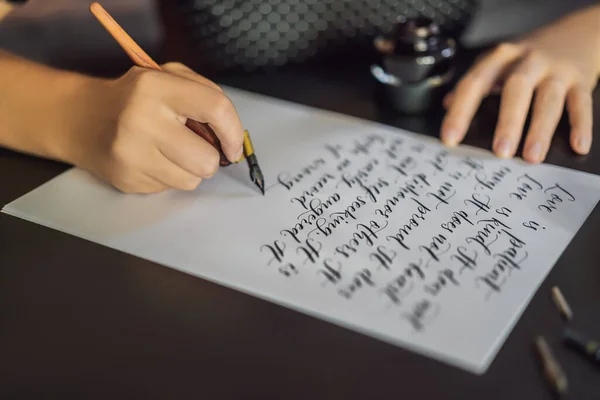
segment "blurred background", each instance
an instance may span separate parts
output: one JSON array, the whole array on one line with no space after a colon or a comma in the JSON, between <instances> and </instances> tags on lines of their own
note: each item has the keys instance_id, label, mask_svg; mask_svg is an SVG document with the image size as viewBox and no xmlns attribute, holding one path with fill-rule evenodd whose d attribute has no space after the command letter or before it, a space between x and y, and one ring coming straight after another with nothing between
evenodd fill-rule
<instances>
[{"instance_id":1,"label":"blurred background","mask_svg":"<svg viewBox=\"0 0 600 400\"><path fill-rule=\"evenodd\" d=\"M340 55L345 55L347 60L355 60L359 57L370 57L372 39L375 33L389 31L391 24L398 14L424 14L434 19L466 48L477 48L521 34L553 20L575 9L598 1L591 0L275 0L102 0L102 4L146 51L159 61L176 60L185 62L200 72L210 75L236 69L243 71L263 71L292 64L300 65L326 59L342 62ZM31 0L14 11L0 23L0 47L34 60L59 67L104 75L120 74L132 63L88 11L90 0Z\"/></svg>"},{"instance_id":2,"label":"blurred background","mask_svg":"<svg viewBox=\"0 0 600 400\"><path fill-rule=\"evenodd\" d=\"M90 0L30 0L25 5L17 7L0 23L0 47L9 51L43 63L59 67L101 74L111 74L121 72L124 65L132 65L120 48L101 26L89 11ZM101 2L129 32L143 48L152 53L159 51L163 36L160 22L157 18L155 0L105 0Z\"/></svg>"}]
</instances>

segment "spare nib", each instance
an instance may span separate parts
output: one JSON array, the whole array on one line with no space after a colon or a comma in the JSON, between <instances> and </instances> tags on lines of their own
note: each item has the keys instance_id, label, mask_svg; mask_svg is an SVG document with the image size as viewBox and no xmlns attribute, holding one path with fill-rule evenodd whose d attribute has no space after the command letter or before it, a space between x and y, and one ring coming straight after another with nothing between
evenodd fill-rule
<instances>
[{"instance_id":1,"label":"spare nib","mask_svg":"<svg viewBox=\"0 0 600 400\"><path fill-rule=\"evenodd\" d=\"M247 159L250 171L250 178L261 191L264 196L265 190L264 179L263 174L258 164L255 154L251 154Z\"/></svg>"}]
</instances>

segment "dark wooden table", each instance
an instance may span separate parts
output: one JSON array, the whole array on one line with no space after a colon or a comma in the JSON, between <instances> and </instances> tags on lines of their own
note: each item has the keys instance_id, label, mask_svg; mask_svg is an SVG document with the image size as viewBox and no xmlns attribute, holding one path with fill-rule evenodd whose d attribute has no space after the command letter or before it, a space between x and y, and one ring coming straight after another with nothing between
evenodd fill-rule
<instances>
[{"instance_id":1,"label":"dark wooden table","mask_svg":"<svg viewBox=\"0 0 600 400\"><path fill-rule=\"evenodd\" d=\"M538 369L532 349L532 336L546 334L570 378L572 400L600 399L600 371L581 357L559 346L558 336L563 325L549 297L551 285L559 284L575 312L575 326L600 339L600 244L600 212L595 210L561 257L519 321L487 373L479 377L413 353L224 287L61 233L5 215L0 215L0 399L160 398L213 399L462 399L549 399L553 397ZM221 83L386 123L436 136L443 112L438 108L424 117L401 117L380 106L366 69L351 67L344 69L296 70L269 76L259 75L226 77ZM0 204L6 204L62 172L67 166L0 150ZM568 147L568 124L562 123L547 162L593 173L600 174L600 124L596 123L594 145L590 156L577 158ZM472 127L466 143L489 148L499 102L496 98L485 102ZM600 90L595 93L595 120L600 122Z\"/></svg>"}]
</instances>

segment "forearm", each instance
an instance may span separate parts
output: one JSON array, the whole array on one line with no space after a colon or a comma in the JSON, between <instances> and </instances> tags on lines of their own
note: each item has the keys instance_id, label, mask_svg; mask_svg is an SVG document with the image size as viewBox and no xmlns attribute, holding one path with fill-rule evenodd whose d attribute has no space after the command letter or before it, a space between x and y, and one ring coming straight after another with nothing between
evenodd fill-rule
<instances>
[{"instance_id":1,"label":"forearm","mask_svg":"<svg viewBox=\"0 0 600 400\"><path fill-rule=\"evenodd\" d=\"M52 69L9 54L0 49L0 146L42 157L71 162L70 136L74 129L83 129L76 126L81 115L89 110L89 99L93 97L93 85L100 81L74 73Z\"/></svg>"}]
</instances>

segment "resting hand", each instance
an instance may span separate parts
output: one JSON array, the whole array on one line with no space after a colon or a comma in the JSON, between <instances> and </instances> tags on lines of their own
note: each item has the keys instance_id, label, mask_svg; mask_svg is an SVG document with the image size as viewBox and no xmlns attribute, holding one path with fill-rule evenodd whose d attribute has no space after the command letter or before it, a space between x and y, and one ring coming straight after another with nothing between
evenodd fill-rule
<instances>
[{"instance_id":1,"label":"resting hand","mask_svg":"<svg viewBox=\"0 0 600 400\"><path fill-rule=\"evenodd\" d=\"M538 31L518 42L502 44L478 61L445 99L447 113L442 125L441 139L448 145L455 145L462 141L483 98L491 93L496 87L501 87L501 104L493 142L493 150L499 157L513 157L519 145L530 106L533 100L532 119L526 138L523 154L525 160L534 163L542 162L545 158L553 135L562 115L565 104L568 112L571 127L570 142L574 151L580 154L588 154L592 139L592 93L600 74L600 8L596 7L573 15Z\"/></svg>"}]
</instances>

